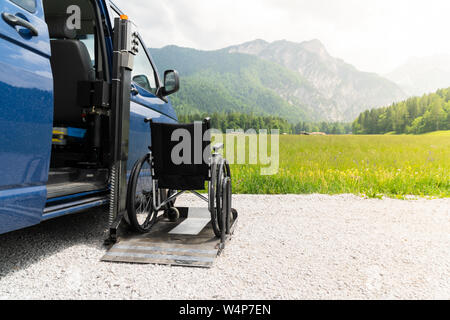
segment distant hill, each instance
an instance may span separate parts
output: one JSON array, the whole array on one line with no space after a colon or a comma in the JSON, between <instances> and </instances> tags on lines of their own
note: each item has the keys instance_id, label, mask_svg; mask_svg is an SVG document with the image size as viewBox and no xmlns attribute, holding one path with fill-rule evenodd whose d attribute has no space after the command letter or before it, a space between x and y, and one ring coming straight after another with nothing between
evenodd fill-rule
<instances>
[{"instance_id":1,"label":"distant hill","mask_svg":"<svg viewBox=\"0 0 450 320\"><path fill-rule=\"evenodd\" d=\"M450 55L437 55L437 56L417 58L412 58L406 63L387 75L386 77L400 85L409 95L421 95L434 92L439 89L450 87Z\"/></svg>"},{"instance_id":2,"label":"distant hill","mask_svg":"<svg viewBox=\"0 0 450 320\"><path fill-rule=\"evenodd\" d=\"M383 134L388 133L405 134L419 134L437 131L450 130L450 88L446 89L439 89L436 93L425 95L421 97L414 97L400 103L396 103L389 107L381 108L363 112L353 124L353 133L358 134Z\"/></svg>"},{"instance_id":3,"label":"distant hill","mask_svg":"<svg viewBox=\"0 0 450 320\"><path fill-rule=\"evenodd\" d=\"M302 121L352 121L360 112L373 107L388 105L406 97L397 85L375 74L361 72L341 60L331 57L320 42L316 40L299 44L285 41L270 43L261 40L257 40L240 45L214 51L204 51L174 46L168 46L161 49L150 49L160 70L175 68L180 72L182 85L180 92L171 98L179 114L211 112L242 112L268 116L279 116L295 123Z\"/></svg>"}]
</instances>

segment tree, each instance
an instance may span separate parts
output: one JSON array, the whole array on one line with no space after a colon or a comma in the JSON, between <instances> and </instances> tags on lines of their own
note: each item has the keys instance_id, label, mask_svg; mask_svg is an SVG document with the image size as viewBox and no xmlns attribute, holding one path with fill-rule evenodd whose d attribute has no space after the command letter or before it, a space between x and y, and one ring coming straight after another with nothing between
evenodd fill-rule
<instances>
[{"instance_id":1,"label":"tree","mask_svg":"<svg viewBox=\"0 0 450 320\"><path fill-rule=\"evenodd\" d=\"M395 103L389 107L376 109L361 113L355 121L352 126L354 134L382 134L393 131L398 134L407 133L412 133L416 134L429 132L439 130L450 130L450 88L448 89L442 89L433 94L410 98L403 102Z\"/></svg>"}]
</instances>

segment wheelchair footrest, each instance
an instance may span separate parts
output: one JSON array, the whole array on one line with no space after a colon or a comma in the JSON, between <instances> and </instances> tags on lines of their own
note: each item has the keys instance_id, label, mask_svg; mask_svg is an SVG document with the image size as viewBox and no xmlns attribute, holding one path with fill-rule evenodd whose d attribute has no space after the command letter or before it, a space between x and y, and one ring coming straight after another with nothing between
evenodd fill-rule
<instances>
[{"instance_id":1,"label":"wheelchair footrest","mask_svg":"<svg viewBox=\"0 0 450 320\"><path fill-rule=\"evenodd\" d=\"M178 208L180 212L180 219L176 222L171 222L163 216L159 217L157 222L150 233L142 235L124 235L121 240L110 249L102 259L101 261L146 264L155 264L168 265L211 268L222 247L219 239L215 237L210 221L210 215L207 208Z\"/></svg>"}]
</instances>

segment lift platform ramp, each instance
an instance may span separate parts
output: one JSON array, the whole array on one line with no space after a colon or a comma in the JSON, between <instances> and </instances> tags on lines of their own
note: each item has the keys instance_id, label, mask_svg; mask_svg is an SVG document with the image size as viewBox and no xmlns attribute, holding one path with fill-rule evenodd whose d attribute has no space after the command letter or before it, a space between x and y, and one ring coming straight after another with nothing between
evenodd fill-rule
<instances>
[{"instance_id":1,"label":"lift platform ramp","mask_svg":"<svg viewBox=\"0 0 450 320\"><path fill-rule=\"evenodd\" d=\"M180 219L176 222L171 222L163 216L159 217L157 222L150 233L142 235L129 234L122 237L119 240L103 257L101 261L142 264L152 264L178 266L208 268L212 267L216 259L225 247L225 243L231 239L237 222L237 212L233 208L232 212L235 219L230 234L224 239L220 239L215 236L211 224L211 218L208 208L177 208L180 212Z\"/></svg>"}]
</instances>

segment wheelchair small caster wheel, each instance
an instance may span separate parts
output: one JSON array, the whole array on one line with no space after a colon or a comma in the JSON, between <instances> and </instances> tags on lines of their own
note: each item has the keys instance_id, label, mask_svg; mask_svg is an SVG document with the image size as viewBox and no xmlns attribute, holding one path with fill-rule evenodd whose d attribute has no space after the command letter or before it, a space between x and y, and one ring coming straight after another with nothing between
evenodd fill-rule
<instances>
[{"instance_id":1,"label":"wheelchair small caster wheel","mask_svg":"<svg viewBox=\"0 0 450 320\"><path fill-rule=\"evenodd\" d=\"M174 207L171 208L166 210L165 214L171 223L172 222L177 222L180 217L180 213L178 209Z\"/></svg>"}]
</instances>

